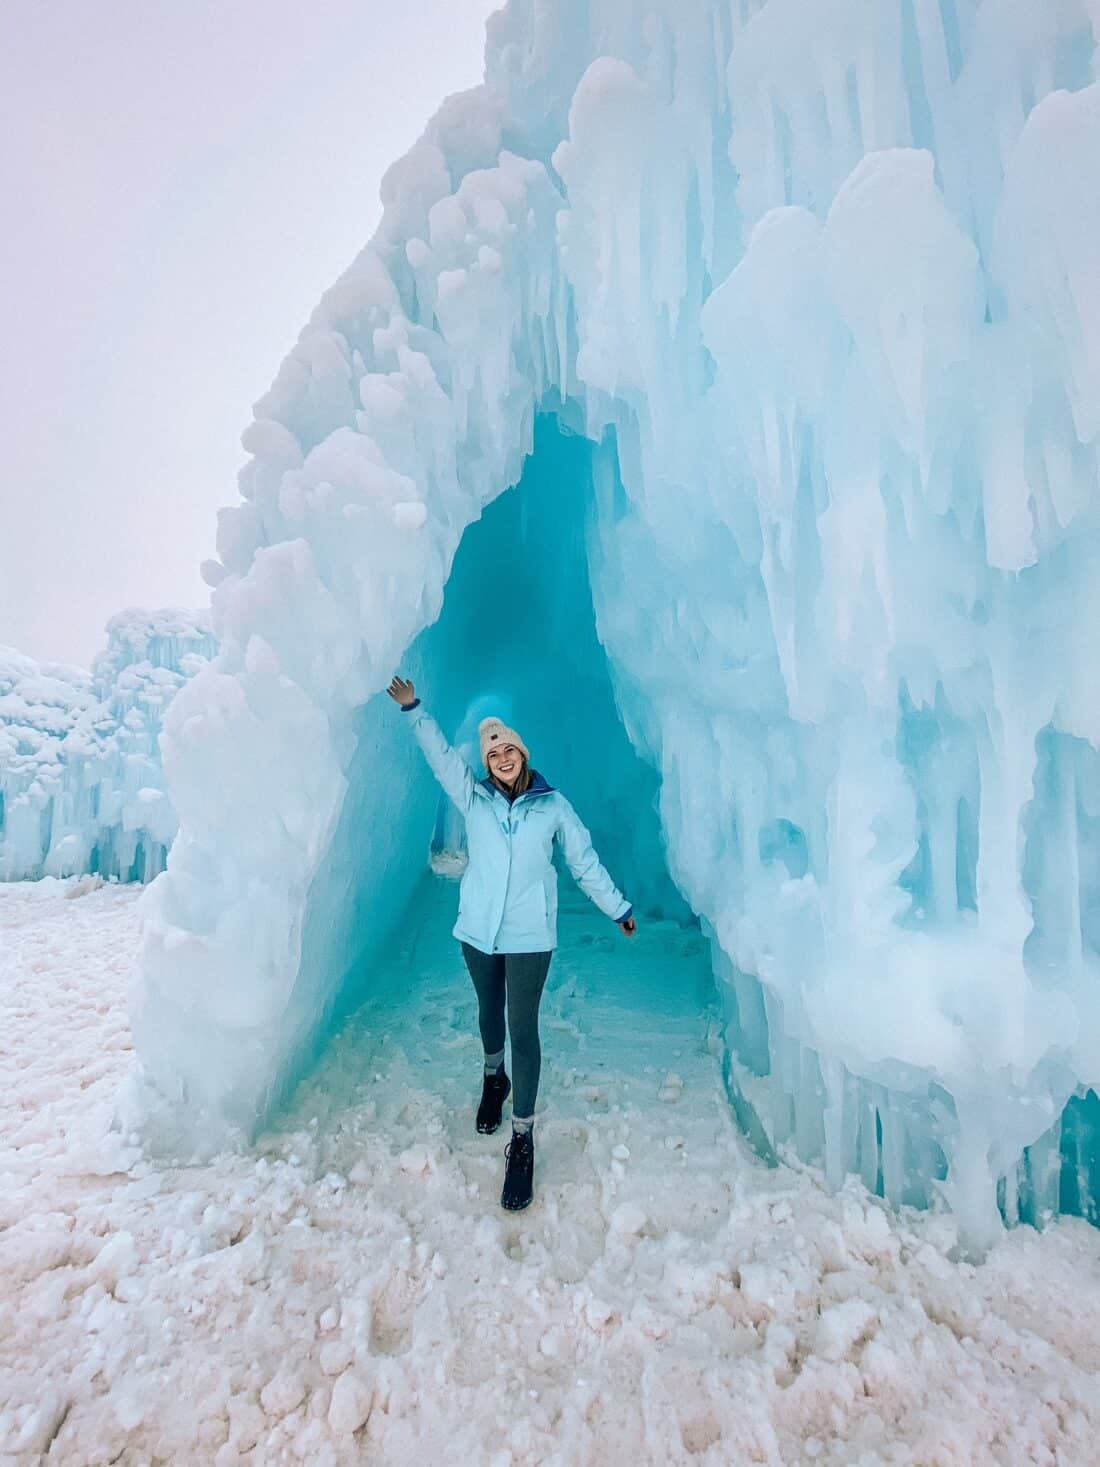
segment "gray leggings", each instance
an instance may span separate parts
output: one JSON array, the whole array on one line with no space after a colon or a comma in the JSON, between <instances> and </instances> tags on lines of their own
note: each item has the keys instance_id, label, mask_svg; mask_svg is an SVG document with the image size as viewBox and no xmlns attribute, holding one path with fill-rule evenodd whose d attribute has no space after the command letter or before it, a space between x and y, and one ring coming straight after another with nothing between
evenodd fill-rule
<instances>
[{"instance_id":1,"label":"gray leggings","mask_svg":"<svg viewBox=\"0 0 1100 1467\"><path fill-rule=\"evenodd\" d=\"M486 954L463 941L461 947L478 995L480 1031L486 1054L493 1055L503 1050L505 1042L505 1007L507 1002L507 1030L511 1037L514 1091L512 1115L523 1118L533 1116L541 1067L541 1051L538 1029L538 1010L554 950L526 953Z\"/></svg>"}]
</instances>

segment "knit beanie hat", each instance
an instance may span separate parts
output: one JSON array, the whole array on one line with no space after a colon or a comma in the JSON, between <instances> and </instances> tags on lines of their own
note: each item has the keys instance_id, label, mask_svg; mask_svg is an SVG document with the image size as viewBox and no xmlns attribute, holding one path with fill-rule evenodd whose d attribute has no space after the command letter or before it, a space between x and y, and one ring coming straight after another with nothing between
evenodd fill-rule
<instances>
[{"instance_id":1,"label":"knit beanie hat","mask_svg":"<svg viewBox=\"0 0 1100 1467\"><path fill-rule=\"evenodd\" d=\"M512 744L521 751L525 758L530 761L529 751L517 732L503 723L499 718L485 717L478 726L482 759L488 769L487 754L496 745Z\"/></svg>"}]
</instances>

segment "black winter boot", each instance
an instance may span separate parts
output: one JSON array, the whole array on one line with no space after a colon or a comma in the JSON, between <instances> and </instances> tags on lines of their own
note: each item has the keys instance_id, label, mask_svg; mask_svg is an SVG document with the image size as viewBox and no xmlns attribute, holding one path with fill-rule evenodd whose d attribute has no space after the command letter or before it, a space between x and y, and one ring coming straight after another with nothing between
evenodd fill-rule
<instances>
[{"instance_id":1,"label":"black winter boot","mask_svg":"<svg viewBox=\"0 0 1100 1467\"><path fill-rule=\"evenodd\" d=\"M530 1130L514 1130L512 1139L505 1150L507 1164L501 1199L501 1206L509 1210L521 1210L530 1204L533 1194L533 1175L534 1159L533 1136Z\"/></svg>"},{"instance_id":2,"label":"black winter boot","mask_svg":"<svg viewBox=\"0 0 1100 1467\"><path fill-rule=\"evenodd\" d=\"M511 1090L511 1081L502 1067L499 1072L484 1075L482 1096L477 1114L476 1128L479 1133L491 1134L497 1130L501 1122L503 1104Z\"/></svg>"}]
</instances>

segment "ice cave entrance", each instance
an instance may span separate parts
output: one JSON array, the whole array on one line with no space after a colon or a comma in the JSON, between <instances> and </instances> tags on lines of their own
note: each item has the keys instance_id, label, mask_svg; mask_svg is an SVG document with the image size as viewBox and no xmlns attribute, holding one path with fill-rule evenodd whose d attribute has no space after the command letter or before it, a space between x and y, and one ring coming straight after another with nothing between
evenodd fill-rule
<instances>
[{"instance_id":1,"label":"ice cave entrance","mask_svg":"<svg viewBox=\"0 0 1100 1467\"><path fill-rule=\"evenodd\" d=\"M647 924L664 919L676 936L677 974L669 976L666 959L638 963L641 943L626 938L577 888L559 853L559 949L550 982L566 961L583 965L585 945L597 944L603 968L610 966L621 1001L684 1015L686 1005L701 1015L715 995L714 980L698 920L670 878L657 806L659 776L635 749L618 713L613 687L614 673L599 638L590 571L590 538L598 508L593 475L597 462L612 476L603 492L619 493L614 445L598 445L565 427L555 412L537 416L533 446L519 483L502 492L466 530L452 565L439 618L415 639L400 665L448 737L480 775L477 723L494 712L524 733L535 766L570 799L589 828L599 856ZM312 1060L351 1010L386 986L419 979L417 971L399 978L391 957L404 936L438 922L441 883L454 882L465 862L464 822L431 773L390 698L381 693L364 708L359 747L338 839L312 896L304 943L304 969L325 944L324 924L335 920L341 898L356 910L345 948L351 960L329 1023L317 1034ZM391 786L384 796L355 787L361 781L375 787L381 768ZM457 911L457 889L449 893L448 932ZM458 942L451 938L452 962L463 968Z\"/></svg>"},{"instance_id":2,"label":"ice cave entrance","mask_svg":"<svg viewBox=\"0 0 1100 1467\"><path fill-rule=\"evenodd\" d=\"M494 711L520 729L532 750L532 762L572 801L591 830L597 850L619 885L636 905L688 920L693 917L668 876L656 807L658 777L635 751L617 712L609 664L597 633L586 541L595 507L592 475L594 444L563 429L558 419L545 414L536 421L535 446L519 485L496 498L464 535L448 581L441 618L419 638L406 662L417 670L418 691L473 767L481 770L476 731L479 719ZM437 868L465 845L461 818L440 792L431 846ZM603 925L608 921L593 907L593 916Z\"/></svg>"}]
</instances>

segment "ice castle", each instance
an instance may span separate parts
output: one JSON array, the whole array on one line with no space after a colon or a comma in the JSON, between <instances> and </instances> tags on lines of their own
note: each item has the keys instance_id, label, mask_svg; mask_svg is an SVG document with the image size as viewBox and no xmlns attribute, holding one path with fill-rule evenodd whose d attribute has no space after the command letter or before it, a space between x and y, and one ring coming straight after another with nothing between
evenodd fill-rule
<instances>
[{"instance_id":1,"label":"ice castle","mask_svg":"<svg viewBox=\"0 0 1100 1467\"><path fill-rule=\"evenodd\" d=\"M240 503L221 513L210 581L219 653L175 698L162 737L169 789L182 823L165 871L148 890L135 1024L149 1134L202 1150L253 1134L315 1057L397 927L440 833L438 792L382 691L396 669L415 680L450 737L466 747L486 709L540 732L540 756L591 820L599 852L639 908L700 923L724 1004L728 1095L761 1151L791 1144L834 1182L853 1171L893 1202L928 1203L940 1191L979 1244L1007 1222L1100 1206L1096 1084L1100 1078L1100 484L1100 6L1088 0L513 0L489 21L484 85L445 101L417 144L387 172L378 233L319 302L246 431Z\"/></svg>"},{"instance_id":2,"label":"ice castle","mask_svg":"<svg viewBox=\"0 0 1100 1467\"><path fill-rule=\"evenodd\" d=\"M39 661L0 645L0 881L91 873L123 881L151 881L163 868L178 822L167 793L158 742L164 715L179 689L216 651L208 613L181 608L153 610L127 608L107 622L108 646L95 658L91 672L66 664Z\"/></svg>"}]
</instances>

